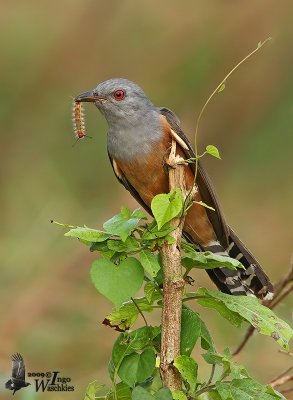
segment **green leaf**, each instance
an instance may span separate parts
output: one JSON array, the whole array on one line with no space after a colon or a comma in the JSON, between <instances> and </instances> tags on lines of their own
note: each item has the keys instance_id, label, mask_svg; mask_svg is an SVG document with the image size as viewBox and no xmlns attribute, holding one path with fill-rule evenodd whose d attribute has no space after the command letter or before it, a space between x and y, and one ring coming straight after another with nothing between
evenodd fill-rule
<instances>
[{"instance_id":1,"label":"green leaf","mask_svg":"<svg viewBox=\"0 0 293 400\"><path fill-rule=\"evenodd\" d=\"M181 356L176 357L174 361L174 366L177 368L181 375L182 379L186 381L190 386L190 392L194 392L197 382L197 374L198 366L196 362L190 357L185 355L181 355Z\"/></svg>"},{"instance_id":2,"label":"green leaf","mask_svg":"<svg viewBox=\"0 0 293 400\"><path fill-rule=\"evenodd\" d=\"M145 349L141 354L135 353L131 354L125 357L122 362L118 371L118 374L122 381L131 387L133 387L137 384L145 381L149 377L151 376L155 368L156 356L154 350L150 349Z\"/></svg>"},{"instance_id":3,"label":"green leaf","mask_svg":"<svg viewBox=\"0 0 293 400\"><path fill-rule=\"evenodd\" d=\"M157 393L163 386L162 380L160 374L158 366L157 367L152 376L152 381L151 381L149 386L147 387L146 387L142 385L139 385L144 387L152 393ZM157 362L160 360L156 360Z\"/></svg>"},{"instance_id":4,"label":"green leaf","mask_svg":"<svg viewBox=\"0 0 293 400\"><path fill-rule=\"evenodd\" d=\"M143 269L139 261L132 257L129 257L123 261L118 265L116 265L110 261L102 258L95 261L92 266L91 271L91 278L97 290L106 297L114 304L116 309L120 307L124 301L128 300L132 296L139 290L142 285L144 277Z\"/></svg>"},{"instance_id":5,"label":"green leaf","mask_svg":"<svg viewBox=\"0 0 293 400\"><path fill-rule=\"evenodd\" d=\"M236 364L233 360L231 355L229 349L225 349L223 355L212 351L202 355L206 362L213 365L220 365L223 367L223 371L221 375L217 380L222 380L227 376L231 375L233 379L240 379L249 377L249 375L245 368Z\"/></svg>"},{"instance_id":6,"label":"green leaf","mask_svg":"<svg viewBox=\"0 0 293 400\"><path fill-rule=\"evenodd\" d=\"M215 350L215 346L212 338L204 322L202 320L201 322L201 347L206 350Z\"/></svg>"},{"instance_id":7,"label":"green leaf","mask_svg":"<svg viewBox=\"0 0 293 400\"><path fill-rule=\"evenodd\" d=\"M139 315L139 311L135 304L132 301L124 303L118 310L112 312L104 319L103 324L108 325L114 328L119 331L125 331L132 327L136 321ZM136 304L142 312L151 312L153 309L152 305L148 302L146 298L135 299Z\"/></svg>"},{"instance_id":8,"label":"green leaf","mask_svg":"<svg viewBox=\"0 0 293 400\"><path fill-rule=\"evenodd\" d=\"M145 326L134 331L130 333L121 333L118 337L114 344L112 351L112 355L111 360L109 364L109 373L112 380L113 381L116 375L123 360L126 356L136 352L144 350L148 346L152 343L153 337L154 332L156 332L156 327L153 328L148 326Z\"/></svg>"},{"instance_id":9,"label":"green leaf","mask_svg":"<svg viewBox=\"0 0 293 400\"><path fill-rule=\"evenodd\" d=\"M104 388L105 385L101 384L98 384L97 381L92 381L87 387L85 395L84 400L95 400L96 398L96 393L100 391Z\"/></svg>"},{"instance_id":10,"label":"green leaf","mask_svg":"<svg viewBox=\"0 0 293 400\"><path fill-rule=\"evenodd\" d=\"M64 236L73 237L75 237L79 239L84 240L88 242L103 242L113 235L110 233L105 232L85 227L77 227L79 228L72 229L66 233L65 234Z\"/></svg>"},{"instance_id":11,"label":"green leaf","mask_svg":"<svg viewBox=\"0 0 293 400\"><path fill-rule=\"evenodd\" d=\"M219 93L225 90L226 85L224 81L218 90L218 94Z\"/></svg>"},{"instance_id":12,"label":"green leaf","mask_svg":"<svg viewBox=\"0 0 293 400\"><path fill-rule=\"evenodd\" d=\"M198 314L189 308L184 306L182 310L181 327L181 337L180 350L180 354L190 356L191 353L198 339L201 335L202 322Z\"/></svg>"},{"instance_id":13,"label":"green leaf","mask_svg":"<svg viewBox=\"0 0 293 400\"><path fill-rule=\"evenodd\" d=\"M184 251L185 252L189 253L190 252L197 252L197 248L196 245L192 245L191 243L188 243L183 240L182 239L181 246Z\"/></svg>"},{"instance_id":14,"label":"green leaf","mask_svg":"<svg viewBox=\"0 0 293 400\"><path fill-rule=\"evenodd\" d=\"M216 387L220 395L222 400L268 400L285 399L284 397L276 392L272 392L270 387L264 386L252 379L247 378L245 379L235 379L230 382L216 382Z\"/></svg>"},{"instance_id":15,"label":"green leaf","mask_svg":"<svg viewBox=\"0 0 293 400\"><path fill-rule=\"evenodd\" d=\"M214 351L215 349L213 341L211 336L205 324L200 317L200 315L186 306L184 305L182 309L181 335L181 353L189 356L197 341L200 336L201 340L201 347L206 350Z\"/></svg>"},{"instance_id":16,"label":"green leaf","mask_svg":"<svg viewBox=\"0 0 293 400\"><path fill-rule=\"evenodd\" d=\"M240 327L243 320L243 319L238 313L231 310L222 302L217 299L212 297L213 296L206 296L206 289L202 288L201 288L194 294L201 296L205 296L207 297L196 299L196 300L201 306L214 309L217 311L232 324L238 327Z\"/></svg>"},{"instance_id":17,"label":"green leaf","mask_svg":"<svg viewBox=\"0 0 293 400\"><path fill-rule=\"evenodd\" d=\"M151 277L155 277L160 269L160 265L156 256L148 250L146 249L147 250L142 250L140 253L140 261L146 273L150 275Z\"/></svg>"},{"instance_id":18,"label":"green leaf","mask_svg":"<svg viewBox=\"0 0 293 400\"><path fill-rule=\"evenodd\" d=\"M223 256L219 255L209 252L199 252L193 251L195 252L188 252L187 255L182 257L182 264L188 271L193 268L206 269L212 269L221 267L225 267L235 271L238 268L243 268L243 265L239 261L234 259L227 256Z\"/></svg>"},{"instance_id":19,"label":"green leaf","mask_svg":"<svg viewBox=\"0 0 293 400\"><path fill-rule=\"evenodd\" d=\"M155 397L152 395L145 389L140 386L136 386L132 392L132 395L131 400L155 400Z\"/></svg>"},{"instance_id":20,"label":"green leaf","mask_svg":"<svg viewBox=\"0 0 293 400\"><path fill-rule=\"evenodd\" d=\"M210 390L208 393L207 398L206 396L206 400L222 400L222 398L219 394L218 391L214 390Z\"/></svg>"},{"instance_id":21,"label":"green leaf","mask_svg":"<svg viewBox=\"0 0 293 400\"><path fill-rule=\"evenodd\" d=\"M113 240L109 239L107 242L108 249L117 252L123 252L130 253L139 251L141 249L140 244L135 238L131 237L127 237L127 238L124 242L120 240Z\"/></svg>"},{"instance_id":22,"label":"green leaf","mask_svg":"<svg viewBox=\"0 0 293 400\"><path fill-rule=\"evenodd\" d=\"M273 388L269 385L267 385L266 388L266 394L268 394L272 395L274 399L286 400L286 398L280 393Z\"/></svg>"},{"instance_id":23,"label":"green leaf","mask_svg":"<svg viewBox=\"0 0 293 400\"><path fill-rule=\"evenodd\" d=\"M219 159L221 159L219 152L219 151L216 146L212 145L208 145L207 147L206 145L206 152L212 156L215 157Z\"/></svg>"},{"instance_id":24,"label":"green leaf","mask_svg":"<svg viewBox=\"0 0 293 400\"><path fill-rule=\"evenodd\" d=\"M160 336L161 332L161 326L155 326L153 327L152 328L152 340L153 340Z\"/></svg>"},{"instance_id":25,"label":"green leaf","mask_svg":"<svg viewBox=\"0 0 293 400\"><path fill-rule=\"evenodd\" d=\"M225 267L234 270L238 268L240 268L244 269L243 265L237 260L227 256L223 256L209 252L205 252L203 253L209 265L214 265L214 267L218 266L219 267Z\"/></svg>"},{"instance_id":26,"label":"green leaf","mask_svg":"<svg viewBox=\"0 0 293 400\"><path fill-rule=\"evenodd\" d=\"M144 289L145 298L147 299L147 300L149 304L153 304L154 301L162 298L162 296L158 289L158 287L154 282L150 281L149 281L145 284Z\"/></svg>"},{"instance_id":27,"label":"green leaf","mask_svg":"<svg viewBox=\"0 0 293 400\"><path fill-rule=\"evenodd\" d=\"M240 327L243 320L237 313L233 312L230 310L223 304L211 298L206 298L208 299L197 299L197 301L201 306L209 308L212 308L219 312L220 315L226 319L233 325L237 327Z\"/></svg>"},{"instance_id":28,"label":"green leaf","mask_svg":"<svg viewBox=\"0 0 293 400\"><path fill-rule=\"evenodd\" d=\"M155 399L160 400L173 400L172 394L169 388L164 387L159 390L159 391L154 394Z\"/></svg>"},{"instance_id":29,"label":"green leaf","mask_svg":"<svg viewBox=\"0 0 293 400\"><path fill-rule=\"evenodd\" d=\"M170 235L166 235L168 236L165 236L165 240L168 244L172 244L176 243L176 239ZM159 240L158 243L160 243Z\"/></svg>"},{"instance_id":30,"label":"green leaf","mask_svg":"<svg viewBox=\"0 0 293 400\"><path fill-rule=\"evenodd\" d=\"M209 306L206 300L210 300L211 304L215 304L215 300L220 307L224 307L233 313L246 320L253 326L254 326L259 333L265 335L272 337L278 344L286 350L289 351L289 342L293 335L293 331L289 325L274 314L272 310L260 304L257 299L249 296L233 296L216 291L212 291L202 288L198 290L197 294L208 296L208 299L198 299L199 304L205 303L205 306Z\"/></svg>"},{"instance_id":31,"label":"green leaf","mask_svg":"<svg viewBox=\"0 0 293 400\"><path fill-rule=\"evenodd\" d=\"M158 286L161 287L162 287L163 283L163 276L162 259L160 252L158 255L158 261L161 267L157 275L154 279Z\"/></svg>"},{"instance_id":32,"label":"green leaf","mask_svg":"<svg viewBox=\"0 0 293 400\"><path fill-rule=\"evenodd\" d=\"M144 293L146 298L149 303L152 303L153 301L153 296L157 289L157 285L151 281L149 281L145 284L144 289Z\"/></svg>"},{"instance_id":33,"label":"green leaf","mask_svg":"<svg viewBox=\"0 0 293 400\"><path fill-rule=\"evenodd\" d=\"M102 241L104 242L90 242L89 247L89 249L91 252L98 251L102 253L109 252L109 249L107 245L107 241Z\"/></svg>"},{"instance_id":34,"label":"green leaf","mask_svg":"<svg viewBox=\"0 0 293 400\"><path fill-rule=\"evenodd\" d=\"M178 390L174 390L173 392L172 390L172 395L174 400L188 400L186 396L182 391Z\"/></svg>"},{"instance_id":35,"label":"green leaf","mask_svg":"<svg viewBox=\"0 0 293 400\"><path fill-rule=\"evenodd\" d=\"M106 231L118 236L121 237L122 241L125 241L127 238L136 227L141 219L146 219L144 213L139 209L132 212L126 208L121 207L121 212L113 217L109 220L105 222L103 226Z\"/></svg>"},{"instance_id":36,"label":"green leaf","mask_svg":"<svg viewBox=\"0 0 293 400\"><path fill-rule=\"evenodd\" d=\"M113 390L112 390L107 394L106 399L107 400L131 400L131 391L129 387L125 383L121 382L119 382L115 387L116 397L115 395Z\"/></svg>"},{"instance_id":37,"label":"green leaf","mask_svg":"<svg viewBox=\"0 0 293 400\"><path fill-rule=\"evenodd\" d=\"M172 395L170 390L166 388L162 388L157 392L153 395L147 391L147 390L140 386L136 386L138 387L135 387L132 393L132 400L173 400Z\"/></svg>"},{"instance_id":38,"label":"green leaf","mask_svg":"<svg viewBox=\"0 0 293 400\"><path fill-rule=\"evenodd\" d=\"M142 240L154 240L160 238L164 238L170 234L174 229L174 227L171 227L169 223L167 223L160 228L162 229L158 229L158 226L155 219L154 221L150 224L148 226L144 232L142 238Z\"/></svg>"},{"instance_id":39,"label":"green leaf","mask_svg":"<svg viewBox=\"0 0 293 400\"><path fill-rule=\"evenodd\" d=\"M158 229L160 229L167 223L177 216L182 212L183 206L183 197L181 192L179 189L175 189L175 190L168 194L160 194L154 197L151 203L151 209L156 220L158 225Z\"/></svg>"}]
</instances>

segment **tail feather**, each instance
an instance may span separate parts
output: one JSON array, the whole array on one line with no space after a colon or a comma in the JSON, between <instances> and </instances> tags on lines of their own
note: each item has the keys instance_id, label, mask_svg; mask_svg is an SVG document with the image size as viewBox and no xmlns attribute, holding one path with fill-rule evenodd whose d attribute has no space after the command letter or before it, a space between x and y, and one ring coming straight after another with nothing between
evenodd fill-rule
<instances>
[{"instance_id":1,"label":"tail feather","mask_svg":"<svg viewBox=\"0 0 293 400\"><path fill-rule=\"evenodd\" d=\"M268 300L273 297L273 287L264 271L254 257L240 240L231 228L229 228L229 244L226 249L218 242L213 242L208 246L203 248L203 250L222 255L226 255L238 260L242 263L245 269L238 269L236 272L227 268L217 268L207 271L210 277L216 285L222 292L234 295L246 295L255 296L259 298Z\"/></svg>"}]
</instances>

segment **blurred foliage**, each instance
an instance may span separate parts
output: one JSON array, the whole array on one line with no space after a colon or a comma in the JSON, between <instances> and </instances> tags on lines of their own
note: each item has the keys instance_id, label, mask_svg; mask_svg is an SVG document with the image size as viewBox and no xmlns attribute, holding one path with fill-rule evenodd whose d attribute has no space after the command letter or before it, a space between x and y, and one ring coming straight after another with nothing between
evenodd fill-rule
<instances>
[{"instance_id":1,"label":"blurred foliage","mask_svg":"<svg viewBox=\"0 0 293 400\"><path fill-rule=\"evenodd\" d=\"M22 354L30 371L44 371L57 368L72 379L76 392L65 394L69 398L80 398L89 381L106 381L109 354L116 334L100 323L111 308L111 304L97 295L89 279L89 266L94 258L84 248L62 238L62 233L49 223L52 218L73 223L99 227L123 205L136 209L136 203L115 180L106 153L106 124L93 106L86 107L86 129L92 139L77 143L74 148L71 123L71 97L96 86L98 82L111 77L124 77L139 83L157 105L170 107L177 113L187 134L192 138L197 114L210 93L229 70L261 40L271 35L274 39L235 74L221 93L210 104L201 124L199 140L202 149L211 142L220 149L222 161L207 160L206 164L220 197L228 220L259 260L274 281L287 270L292 249L293 93L293 1L255 0L251 2L236 0L141 1L127 0L121 1L75 0L55 1L1 1L0 25L1 73L0 112L2 136L0 149L1 251L0 312L1 318L0 341L0 376L2 384L10 373L10 355L17 351ZM268 381L289 363L285 355L279 355L269 341L253 338L239 359L259 380ZM216 332L222 348L239 343L240 333L207 311L209 329ZM288 301L276 311L289 322L291 306ZM196 284L212 286L204 274L196 273ZM17 393L20 399L33 398L33 390L28 388ZM2 399L11 398L1 383L0 394ZM41 399L53 398L50 393L43 393ZM61 399L65 395L54 393L54 399Z\"/></svg>"}]
</instances>

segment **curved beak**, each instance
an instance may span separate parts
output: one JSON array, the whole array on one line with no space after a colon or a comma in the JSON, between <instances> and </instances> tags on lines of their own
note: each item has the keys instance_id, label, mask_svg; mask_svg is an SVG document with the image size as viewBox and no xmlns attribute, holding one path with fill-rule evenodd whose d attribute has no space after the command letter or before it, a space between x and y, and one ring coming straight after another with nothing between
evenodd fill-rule
<instances>
[{"instance_id":1,"label":"curved beak","mask_svg":"<svg viewBox=\"0 0 293 400\"><path fill-rule=\"evenodd\" d=\"M98 95L93 91L95 90L90 90L75 97L74 101L77 102L99 102L105 99Z\"/></svg>"}]
</instances>

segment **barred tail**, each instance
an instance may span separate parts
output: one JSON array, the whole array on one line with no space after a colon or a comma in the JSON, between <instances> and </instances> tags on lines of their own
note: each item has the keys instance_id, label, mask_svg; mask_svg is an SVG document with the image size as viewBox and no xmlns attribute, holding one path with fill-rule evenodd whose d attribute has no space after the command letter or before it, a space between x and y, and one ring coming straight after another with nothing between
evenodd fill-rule
<instances>
[{"instance_id":1,"label":"barred tail","mask_svg":"<svg viewBox=\"0 0 293 400\"><path fill-rule=\"evenodd\" d=\"M244 266L245 270L241 269L234 271L227 268L217 268L207 271L210 277L216 285L222 292L234 295L246 295L255 296L259 298L267 300L272 299L273 295L273 287L267 276L257 261L233 231L230 227L229 229L229 245L227 249L224 249L219 242L214 242L202 250L209 251L222 255L228 255L232 258L239 260Z\"/></svg>"}]
</instances>

